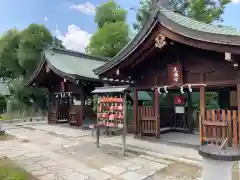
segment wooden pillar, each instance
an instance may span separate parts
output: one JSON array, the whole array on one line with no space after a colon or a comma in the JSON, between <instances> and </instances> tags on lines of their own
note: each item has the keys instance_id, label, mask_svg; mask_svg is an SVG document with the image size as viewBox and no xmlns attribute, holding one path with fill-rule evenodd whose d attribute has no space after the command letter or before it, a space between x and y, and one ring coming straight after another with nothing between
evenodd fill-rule
<instances>
[{"instance_id":1,"label":"wooden pillar","mask_svg":"<svg viewBox=\"0 0 240 180\"><path fill-rule=\"evenodd\" d=\"M77 122L77 126L81 126L82 125L85 118L85 101L86 97L85 99L84 87L81 87L80 90L80 96L81 104L80 109L81 107L80 114L80 118L78 124Z\"/></svg>"},{"instance_id":2,"label":"wooden pillar","mask_svg":"<svg viewBox=\"0 0 240 180\"><path fill-rule=\"evenodd\" d=\"M200 117L201 119L199 121L201 124L204 119L205 121L205 107L206 109L205 104L205 93L206 89L204 85L200 86ZM203 141L202 140L203 135L205 135L205 133L206 133L204 128L200 125L199 129L200 133L200 143L202 144ZM201 79L202 84L204 81L204 75L202 72L200 77Z\"/></svg>"},{"instance_id":3,"label":"wooden pillar","mask_svg":"<svg viewBox=\"0 0 240 180\"><path fill-rule=\"evenodd\" d=\"M188 94L188 98L187 100L188 104L187 111L187 119L189 132L192 133L195 126L196 127L195 123L194 125L193 112L193 108L192 97L192 93L190 92L186 93Z\"/></svg>"},{"instance_id":4,"label":"wooden pillar","mask_svg":"<svg viewBox=\"0 0 240 180\"><path fill-rule=\"evenodd\" d=\"M156 120L156 137L159 138L160 136L160 117L159 102L159 96L158 89L156 86L154 89L154 109Z\"/></svg>"},{"instance_id":5,"label":"wooden pillar","mask_svg":"<svg viewBox=\"0 0 240 180\"><path fill-rule=\"evenodd\" d=\"M51 102L53 97L50 96L52 96L52 92L49 91L48 98L48 124L50 124L51 118L51 113L52 115L51 110L52 104L51 106L52 102Z\"/></svg>"},{"instance_id":6,"label":"wooden pillar","mask_svg":"<svg viewBox=\"0 0 240 180\"><path fill-rule=\"evenodd\" d=\"M133 121L132 125L135 136L136 135L139 133L138 128L138 91L135 87L134 89L133 96Z\"/></svg>"},{"instance_id":7,"label":"wooden pillar","mask_svg":"<svg viewBox=\"0 0 240 180\"><path fill-rule=\"evenodd\" d=\"M238 118L238 122L240 122L240 84L237 84L237 98L238 112L237 114ZM238 123L238 132L237 133L239 137L240 135L240 123ZM240 144L240 137L239 139L239 146Z\"/></svg>"}]
</instances>

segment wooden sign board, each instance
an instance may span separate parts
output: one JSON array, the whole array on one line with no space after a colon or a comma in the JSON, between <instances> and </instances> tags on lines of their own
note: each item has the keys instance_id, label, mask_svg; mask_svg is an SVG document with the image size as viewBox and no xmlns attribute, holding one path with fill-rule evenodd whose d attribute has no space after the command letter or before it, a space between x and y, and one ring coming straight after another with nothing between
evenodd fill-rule
<instances>
[{"instance_id":1,"label":"wooden sign board","mask_svg":"<svg viewBox=\"0 0 240 180\"><path fill-rule=\"evenodd\" d=\"M169 65L168 66L168 84L170 85L179 86L183 84L182 68L182 65L180 64L171 64Z\"/></svg>"}]
</instances>

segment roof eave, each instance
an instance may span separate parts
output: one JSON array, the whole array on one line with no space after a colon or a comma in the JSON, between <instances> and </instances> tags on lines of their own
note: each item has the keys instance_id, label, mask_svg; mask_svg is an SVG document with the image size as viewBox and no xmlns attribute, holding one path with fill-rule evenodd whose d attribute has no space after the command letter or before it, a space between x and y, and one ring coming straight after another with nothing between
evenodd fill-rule
<instances>
[{"instance_id":1,"label":"roof eave","mask_svg":"<svg viewBox=\"0 0 240 180\"><path fill-rule=\"evenodd\" d=\"M240 36L234 35L215 34L213 33L205 32L194 29L189 28L175 22L170 19L166 16L165 16L160 10L157 18L159 23L166 28L175 33L183 36L189 38L199 41L203 41L204 42L218 44L234 46L240 46ZM230 40L231 37L231 39L235 38L239 39L239 43L234 43L234 42ZM229 41L223 41L223 39L229 39ZM195 34L197 35L192 35ZM214 37L214 41L213 39ZM217 40L218 38L218 42Z\"/></svg>"},{"instance_id":2,"label":"roof eave","mask_svg":"<svg viewBox=\"0 0 240 180\"><path fill-rule=\"evenodd\" d=\"M125 59L139 47L146 38L150 34L152 30L156 25L157 23L158 11L154 11L151 16L147 22L141 29L135 37L114 57L106 63L103 65L93 70L94 74L96 75L100 75L108 70L113 67L117 65Z\"/></svg>"},{"instance_id":3,"label":"roof eave","mask_svg":"<svg viewBox=\"0 0 240 180\"><path fill-rule=\"evenodd\" d=\"M44 65L46 62L45 56L43 51L41 54L41 56L40 63L38 67L34 72L30 78L27 83L27 85L30 85L30 87L35 80L41 71L44 66Z\"/></svg>"}]
</instances>

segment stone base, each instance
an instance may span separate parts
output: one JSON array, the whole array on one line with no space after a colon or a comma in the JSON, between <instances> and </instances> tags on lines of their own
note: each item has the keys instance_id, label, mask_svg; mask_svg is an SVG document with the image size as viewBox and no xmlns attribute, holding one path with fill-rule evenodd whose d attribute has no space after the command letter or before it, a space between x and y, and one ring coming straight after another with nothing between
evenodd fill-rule
<instances>
[{"instance_id":1,"label":"stone base","mask_svg":"<svg viewBox=\"0 0 240 180\"><path fill-rule=\"evenodd\" d=\"M214 180L212 179L221 180L232 180L232 167L235 162L233 161L224 161L216 160L205 157L203 157L203 164L202 176L202 180Z\"/></svg>"}]
</instances>

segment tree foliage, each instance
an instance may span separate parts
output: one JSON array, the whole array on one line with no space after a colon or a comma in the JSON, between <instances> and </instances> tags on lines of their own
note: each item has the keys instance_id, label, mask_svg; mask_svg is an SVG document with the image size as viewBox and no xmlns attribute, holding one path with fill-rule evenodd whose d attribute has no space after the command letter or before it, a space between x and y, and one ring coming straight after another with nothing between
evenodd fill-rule
<instances>
[{"instance_id":1,"label":"tree foliage","mask_svg":"<svg viewBox=\"0 0 240 180\"><path fill-rule=\"evenodd\" d=\"M36 68L39 63L41 59L41 54L43 50L46 46L54 45L57 47L63 47L62 42L55 37L53 37L46 27L42 25L32 24L22 31L19 31L15 28L8 30L0 39L0 78L8 81L9 88L11 96L6 99L11 103L11 107L21 107L23 108L33 102L37 103L41 107L46 106L46 90L42 89L34 89L25 85L29 77Z\"/></svg>"},{"instance_id":2,"label":"tree foliage","mask_svg":"<svg viewBox=\"0 0 240 180\"><path fill-rule=\"evenodd\" d=\"M23 70L21 66L19 65L17 56L18 52L19 45L20 39L20 32L14 28L15 29L11 29L4 34L0 40L0 74L2 78L12 78L17 77L23 73Z\"/></svg>"},{"instance_id":3,"label":"tree foliage","mask_svg":"<svg viewBox=\"0 0 240 180\"><path fill-rule=\"evenodd\" d=\"M227 4L231 2L231 0L169 0L169 5L174 12L181 14L188 17L192 18L201 22L210 23L214 21L222 21L222 15ZM136 18L137 18L137 22L133 25L134 29L139 30L146 21L149 16L150 16L150 12L152 5L152 0L141 0L139 10L138 10Z\"/></svg>"},{"instance_id":4,"label":"tree foliage","mask_svg":"<svg viewBox=\"0 0 240 180\"><path fill-rule=\"evenodd\" d=\"M128 12L121 8L114 2L116 1L110 1L100 6L96 9L96 14L94 19L96 24L97 24L98 28L102 28L106 23L113 23L121 21L125 21L127 13Z\"/></svg>"},{"instance_id":5,"label":"tree foliage","mask_svg":"<svg viewBox=\"0 0 240 180\"><path fill-rule=\"evenodd\" d=\"M18 53L18 57L19 63L24 69L26 74L30 74L31 73L35 70L37 65L41 58L41 53L46 46L52 45L53 39L52 35L51 34L45 26L36 24L30 24L26 29L22 31L20 38Z\"/></svg>"},{"instance_id":6,"label":"tree foliage","mask_svg":"<svg viewBox=\"0 0 240 180\"><path fill-rule=\"evenodd\" d=\"M129 40L128 33L128 26L125 22L119 21L121 22L112 23L108 23L98 30L92 37L88 47L89 52L93 55L98 55L106 57L112 57L116 55L126 44Z\"/></svg>"},{"instance_id":7,"label":"tree foliage","mask_svg":"<svg viewBox=\"0 0 240 180\"><path fill-rule=\"evenodd\" d=\"M127 12L123 9L120 8L115 2L116 1L110 1L100 6L96 9L95 22L97 24L98 28L97 32L91 37L90 42L86 50L89 53L95 55L108 57L112 57L116 55L129 41L129 28L127 23L126 22L126 16Z\"/></svg>"}]
</instances>

